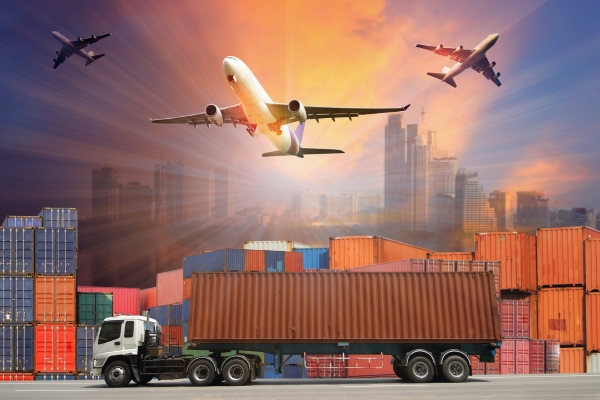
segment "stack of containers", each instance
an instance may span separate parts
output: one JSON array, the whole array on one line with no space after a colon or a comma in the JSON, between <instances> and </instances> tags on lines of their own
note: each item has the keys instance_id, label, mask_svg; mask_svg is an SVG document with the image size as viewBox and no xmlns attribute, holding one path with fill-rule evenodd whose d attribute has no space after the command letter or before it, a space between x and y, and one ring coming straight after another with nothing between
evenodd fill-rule
<instances>
[{"instance_id":1,"label":"stack of containers","mask_svg":"<svg viewBox=\"0 0 600 400\"><path fill-rule=\"evenodd\" d=\"M113 316L113 293L91 292L85 293L78 293L77 298L77 317L76 340L76 359L77 379L101 379L91 375L93 364L93 346L98 330L104 319Z\"/></svg>"},{"instance_id":2,"label":"stack of containers","mask_svg":"<svg viewBox=\"0 0 600 400\"><path fill-rule=\"evenodd\" d=\"M585 287L586 293L585 298L586 320L585 326L586 330L585 335L585 340L586 344L585 349L587 355L586 360L586 371L589 373L600 373L600 275L600 239L594 239L588 238L585 242Z\"/></svg>"},{"instance_id":3,"label":"stack of containers","mask_svg":"<svg viewBox=\"0 0 600 400\"><path fill-rule=\"evenodd\" d=\"M163 354L168 355L181 355L184 343L183 324L183 268L157 274L156 281L156 300L157 320L162 326L162 336Z\"/></svg>"},{"instance_id":4,"label":"stack of containers","mask_svg":"<svg viewBox=\"0 0 600 400\"><path fill-rule=\"evenodd\" d=\"M34 351L34 369L36 373L35 380L54 380L73 379L76 371L75 355L76 331L76 283L77 261L77 210L70 208L44 208L39 215L42 220L41 227L35 228L34 241L35 256L34 333L35 338Z\"/></svg>"}]
</instances>

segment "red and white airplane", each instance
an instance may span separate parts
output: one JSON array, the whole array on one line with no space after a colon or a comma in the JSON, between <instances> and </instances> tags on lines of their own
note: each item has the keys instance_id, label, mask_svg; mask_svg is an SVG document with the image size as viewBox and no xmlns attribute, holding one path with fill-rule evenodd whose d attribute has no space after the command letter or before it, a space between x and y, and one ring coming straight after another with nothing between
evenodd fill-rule
<instances>
[{"instance_id":1,"label":"red and white airplane","mask_svg":"<svg viewBox=\"0 0 600 400\"><path fill-rule=\"evenodd\" d=\"M254 75L244 62L235 57L229 56L224 59L222 68L228 83L239 99L240 103L232 106L220 108L213 104L206 105L204 112L180 117L161 119L150 119L154 123L199 125L213 125L221 126L225 123L231 123L235 126L243 125L252 137L259 133L264 134L278 150L263 154L263 157L292 155L302 158L306 155L315 154L344 153L340 150L307 148L302 147L302 140L305 120L315 119L318 123L320 119L353 118L362 115L405 111L409 106L397 108L355 108L337 107L305 106L298 100L292 100L288 103L274 103ZM295 131L288 125L294 122L300 122Z\"/></svg>"}]
</instances>

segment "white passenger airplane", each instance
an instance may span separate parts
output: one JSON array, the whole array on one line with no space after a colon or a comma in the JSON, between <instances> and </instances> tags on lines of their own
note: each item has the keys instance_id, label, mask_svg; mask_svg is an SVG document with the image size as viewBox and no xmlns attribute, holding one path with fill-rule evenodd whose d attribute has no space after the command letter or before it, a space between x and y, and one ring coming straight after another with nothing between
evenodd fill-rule
<instances>
[{"instance_id":1,"label":"white passenger airplane","mask_svg":"<svg viewBox=\"0 0 600 400\"><path fill-rule=\"evenodd\" d=\"M163 119L150 119L154 123L167 123L186 124L196 126L200 124L221 126L225 123L232 123L234 127L238 124L245 126L248 133L253 136L258 132L264 134L275 146L279 150L272 152L264 153L263 157L292 155L302 158L306 155L315 154L344 153L340 150L305 148L301 146L304 128L304 122L309 119L316 120L330 118L335 122L335 118L352 118L362 115L405 111L409 106L398 108L356 108L305 106L298 100L292 100L288 103L274 103L251 71L244 62L237 58L229 56L224 59L222 68L228 83L242 103L220 109L214 104L207 105L204 112L185 116ZM299 121L299 125L294 132L288 124Z\"/></svg>"},{"instance_id":2,"label":"white passenger airplane","mask_svg":"<svg viewBox=\"0 0 600 400\"><path fill-rule=\"evenodd\" d=\"M444 67L441 73L426 73L429 75L442 81L456 88L457 86L453 78L460 74L465 70L471 68L478 72L483 74L488 80L492 80L497 86L501 86L499 79L501 73L494 73L493 68L496 64L495 62L490 63L486 56L486 52L495 44L499 37L499 34L491 34L472 50L465 50L462 45L457 48L444 48L442 44L437 47L425 45L417 44L416 47L428 50L443 56L447 56L451 59L458 62L452 68Z\"/></svg>"},{"instance_id":3,"label":"white passenger airplane","mask_svg":"<svg viewBox=\"0 0 600 400\"><path fill-rule=\"evenodd\" d=\"M89 38L84 39L80 38L72 41L67 38L57 31L53 31L52 34L62 45L60 52L56 50L58 57L52 61L56 62L53 67L55 69L69 57L74 54L86 59L85 67L98 59L104 56L104 54L94 55L93 51L87 52L82 49L104 38L111 35L110 33L98 36L92 36Z\"/></svg>"}]
</instances>

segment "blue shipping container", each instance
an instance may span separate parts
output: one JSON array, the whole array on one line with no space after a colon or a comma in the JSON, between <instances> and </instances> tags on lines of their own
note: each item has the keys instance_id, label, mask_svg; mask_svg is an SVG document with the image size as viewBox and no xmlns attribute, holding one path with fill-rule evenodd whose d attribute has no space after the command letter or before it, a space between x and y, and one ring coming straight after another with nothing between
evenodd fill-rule
<instances>
[{"instance_id":1,"label":"blue shipping container","mask_svg":"<svg viewBox=\"0 0 600 400\"><path fill-rule=\"evenodd\" d=\"M184 323L188 321L189 321L190 301L191 300L184 300L182 307L182 320Z\"/></svg>"},{"instance_id":2,"label":"blue shipping container","mask_svg":"<svg viewBox=\"0 0 600 400\"><path fill-rule=\"evenodd\" d=\"M99 376L93 376L90 374L84 373L82 374L78 374L75 376L75 380L99 380L103 381L104 379L103 375Z\"/></svg>"},{"instance_id":3,"label":"blue shipping container","mask_svg":"<svg viewBox=\"0 0 600 400\"><path fill-rule=\"evenodd\" d=\"M183 309L183 308L182 304L170 304L172 305L168 305L169 309L169 314L168 325L182 325Z\"/></svg>"},{"instance_id":4,"label":"blue shipping container","mask_svg":"<svg viewBox=\"0 0 600 400\"><path fill-rule=\"evenodd\" d=\"M303 365L302 355L285 355L284 354L283 359L284 364L289 365Z\"/></svg>"},{"instance_id":5,"label":"blue shipping container","mask_svg":"<svg viewBox=\"0 0 600 400\"><path fill-rule=\"evenodd\" d=\"M309 248L305 249L294 249L295 252L299 252L303 253L303 267L305 270L322 269L329 269L329 248Z\"/></svg>"},{"instance_id":6,"label":"blue shipping container","mask_svg":"<svg viewBox=\"0 0 600 400\"><path fill-rule=\"evenodd\" d=\"M56 374L46 373L44 374L36 374L34 380L39 381L52 381L75 380L75 376L72 374Z\"/></svg>"},{"instance_id":7,"label":"blue shipping container","mask_svg":"<svg viewBox=\"0 0 600 400\"><path fill-rule=\"evenodd\" d=\"M188 343L187 337L188 331L188 322L184 322L182 328L183 336L183 340L184 344L187 343Z\"/></svg>"},{"instance_id":8,"label":"blue shipping container","mask_svg":"<svg viewBox=\"0 0 600 400\"><path fill-rule=\"evenodd\" d=\"M23 276L0 276L0 323L28 323L33 322L34 314L33 315L34 293L34 278Z\"/></svg>"},{"instance_id":9,"label":"blue shipping container","mask_svg":"<svg viewBox=\"0 0 600 400\"><path fill-rule=\"evenodd\" d=\"M284 258L285 252L279 251L265 251L266 257L265 255L266 265L266 272L284 272Z\"/></svg>"},{"instance_id":10,"label":"blue shipping container","mask_svg":"<svg viewBox=\"0 0 600 400\"><path fill-rule=\"evenodd\" d=\"M33 273L34 257L34 230L31 228L0 228L0 274L29 274Z\"/></svg>"},{"instance_id":11,"label":"blue shipping container","mask_svg":"<svg viewBox=\"0 0 600 400\"><path fill-rule=\"evenodd\" d=\"M213 251L184 258L183 267L184 278L190 278L193 272L205 272L228 271L244 271L245 253L243 249L223 249L221 250Z\"/></svg>"},{"instance_id":12,"label":"blue shipping container","mask_svg":"<svg viewBox=\"0 0 600 400\"><path fill-rule=\"evenodd\" d=\"M307 369L304 367L300 365L287 365L287 364L282 367L282 374L284 379L296 379L307 378Z\"/></svg>"},{"instance_id":13,"label":"blue shipping container","mask_svg":"<svg viewBox=\"0 0 600 400\"><path fill-rule=\"evenodd\" d=\"M93 345L100 326L95 325L89 325L85 326L78 326L76 330L76 367L78 372L91 373L93 365Z\"/></svg>"},{"instance_id":14,"label":"blue shipping container","mask_svg":"<svg viewBox=\"0 0 600 400\"><path fill-rule=\"evenodd\" d=\"M274 365L262 365L260 368L260 373L259 378L264 379L280 379L282 378L282 374L277 374L274 369Z\"/></svg>"},{"instance_id":15,"label":"blue shipping container","mask_svg":"<svg viewBox=\"0 0 600 400\"><path fill-rule=\"evenodd\" d=\"M0 372L19 372L32 371L34 368L33 358L34 354L34 330L33 326L28 325L0 324Z\"/></svg>"},{"instance_id":16,"label":"blue shipping container","mask_svg":"<svg viewBox=\"0 0 600 400\"><path fill-rule=\"evenodd\" d=\"M71 228L65 229L57 229L41 228L35 230L35 241L36 251L35 270L37 274L50 275L74 275L76 271L76 230Z\"/></svg>"},{"instance_id":17,"label":"blue shipping container","mask_svg":"<svg viewBox=\"0 0 600 400\"><path fill-rule=\"evenodd\" d=\"M78 210L74 208L57 208L45 207L38 215L42 217L42 226L48 228L73 228L77 229L78 225Z\"/></svg>"},{"instance_id":18,"label":"blue shipping container","mask_svg":"<svg viewBox=\"0 0 600 400\"><path fill-rule=\"evenodd\" d=\"M270 353L265 353L264 356L264 363L268 365L273 365L274 363L274 354Z\"/></svg>"},{"instance_id":19,"label":"blue shipping container","mask_svg":"<svg viewBox=\"0 0 600 400\"><path fill-rule=\"evenodd\" d=\"M164 306L154 307L150 309L150 318L152 318L156 320L160 325L169 325L169 307L170 306L166 305Z\"/></svg>"},{"instance_id":20,"label":"blue shipping container","mask_svg":"<svg viewBox=\"0 0 600 400\"><path fill-rule=\"evenodd\" d=\"M27 228L25 227L33 228L42 227L42 221L41 217L37 216L7 216L2 225L2 227L15 228Z\"/></svg>"}]
</instances>

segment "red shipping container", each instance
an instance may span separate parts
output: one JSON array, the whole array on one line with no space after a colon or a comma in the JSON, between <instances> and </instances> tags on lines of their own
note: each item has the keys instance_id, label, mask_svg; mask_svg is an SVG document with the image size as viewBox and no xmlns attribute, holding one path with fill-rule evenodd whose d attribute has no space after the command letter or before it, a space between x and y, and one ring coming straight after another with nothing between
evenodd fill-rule
<instances>
[{"instance_id":1,"label":"red shipping container","mask_svg":"<svg viewBox=\"0 0 600 400\"><path fill-rule=\"evenodd\" d=\"M561 347L560 352L560 374L575 373L584 373L585 371L586 362L585 351L583 347Z\"/></svg>"},{"instance_id":2,"label":"red shipping container","mask_svg":"<svg viewBox=\"0 0 600 400\"><path fill-rule=\"evenodd\" d=\"M495 357L495 362L493 363L485 363L485 374L488 375L497 375L501 373L500 368L501 370L500 361L500 354L498 353Z\"/></svg>"},{"instance_id":3,"label":"red shipping container","mask_svg":"<svg viewBox=\"0 0 600 400\"><path fill-rule=\"evenodd\" d=\"M474 259L474 253L470 252L433 252L427 254L427 259L454 260L463 260L468 261Z\"/></svg>"},{"instance_id":4,"label":"red shipping container","mask_svg":"<svg viewBox=\"0 0 600 400\"><path fill-rule=\"evenodd\" d=\"M585 322L586 336L585 335L586 351L589 353L595 351L600 351L600 293L593 293L585 295L585 300L586 318Z\"/></svg>"},{"instance_id":5,"label":"red shipping container","mask_svg":"<svg viewBox=\"0 0 600 400\"><path fill-rule=\"evenodd\" d=\"M149 308L156 307L156 286L151 288L145 289L140 290L140 310L142 311L149 310Z\"/></svg>"},{"instance_id":6,"label":"red shipping container","mask_svg":"<svg viewBox=\"0 0 600 400\"><path fill-rule=\"evenodd\" d=\"M16 382L21 381L31 381L35 380L33 374L27 373L20 373L13 372L9 373L0 373L0 381L12 381Z\"/></svg>"},{"instance_id":7,"label":"red shipping container","mask_svg":"<svg viewBox=\"0 0 600 400\"><path fill-rule=\"evenodd\" d=\"M70 373L75 372L75 326L64 324L40 324L35 326L35 342L34 346L35 372L40 373L68 372Z\"/></svg>"},{"instance_id":8,"label":"red shipping container","mask_svg":"<svg viewBox=\"0 0 600 400\"><path fill-rule=\"evenodd\" d=\"M502 345L500 349L501 374L529 374L529 341L522 339L507 339L502 341Z\"/></svg>"},{"instance_id":9,"label":"red shipping container","mask_svg":"<svg viewBox=\"0 0 600 400\"><path fill-rule=\"evenodd\" d=\"M78 286L77 291L81 293L97 292L106 293L113 293L113 315L140 315L140 288L103 287L85 286Z\"/></svg>"},{"instance_id":10,"label":"red shipping container","mask_svg":"<svg viewBox=\"0 0 600 400\"><path fill-rule=\"evenodd\" d=\"M472 373L474 375L485 375L485 363L479 361L478 356L470 356L470 357Z\"/></svg>"},{"instance_id":11,"label":"red shipping container","mask_svg":"<svg viewBox=\"0 0 600 400\"><path fill-rule=\"evenodd\" d=\"M347 357L345 360L341 355L335 354L313 354L304 356L307 369L307 378L347 378Z\"/></svg>"},{"instance_id":12,"label":"red shipping container","mask_svg":"<svg viewBox=\"0 0 600 400\"><path fill-rule=\"evenodd\" d=\"M561 350L559 341L555 340L545 340L545 374L553 374L560 373L560 356Z\"/></svg>"},{"instance_id":13,"label":"red shipping container","mask_svg":"<svg viewBox=\"0 0 600 400\"><path fill-rule=\"evenodd\" d=\"M545 374L546 346L546 342L543 340L529 340L530 348L529 353L530 359L529 363L530 367L529 372L531 374Z\"/></svg>"},{"instance_id":14,"label":"red shipping container","mask_svg":"<svg viewBox=\"0 0 600 400\"><path fill-rule=\"evenodd\" d=\"M347 374L348 378L391 377L396 378L397 376L395 373L391 361L393 356L387 355L375 354L373 355L350 355L348 361L348 370Z\"/></svg>"},{"instance_id":15,"label":"red shipping container","mask_svg":"<svg viewBox=\"0 0 600 400\"><path fill-rule=\"evenodd\" d=\"M303 272L303 253L297 252L284 252L284 272Z\"/></svg>"},{"instance_id":16,"label":"red shipping container","mask_svg":"<svg viewBox=\"0 0 600 400\"><path fill-rule=\"evenodd\" d=\"M538 284L541 287L549 287L559 285L584 285L584 245L587 238L596 239L600 238L600 232L594 229L583 227L567 227L563 228L546 228L537 230L537 250Z\"/></svg>"},{"instance_id":17,"label":"red shipping container","mask_svg":"<svg viewBox=\"0 0 600 400\"><path fill-rule=\"evenodd\" d=\"M538 292L538 337L546 339L558 340L561 345L584 345L584 315L583 310L584 296L584 292L583 288L561 288L559 289L543 289Z\"/></svg>"},{"instance_id":18,"label":"red shipping container","mask_svg":"<svg viewBox=\"0 0 600 400\"><path fill-rule=\"evenodd\" d=\"M183 327L176 325L167 325L162 327L162 342L161 342L163 346L183 346Z\"/></svg>"},{"instance_id":19,"label":"red shipping container","mask_svg":"<svg viewBox=\"0 0 600 400\"><path fill-rule=\"evenodd\" d=\"M523 301L504 300L499 302L500 317L501 323L501 333L503 338L530 338L530 303Z\"/></svg>"},{"instance_id":20,"label":"red shipping container","mask_svg":"<svg viewBox=\"0 0 600 400\"><path fill-rule=\"evenodd\" d=\"M183 301L183 269L176 269L168 272L158 273L156 277L157 287L157 306L182 303Z\"/></svg>"},{"instance_id":21,"label":"red shipping container","mask_svg":"<svg viewBox=\"0 0 600 400\"><path fill-rule=\"evenodd\" d=\"M76 323L76 304L75 293L76 283L74 277L60 276L39 276L35 278L35 321L47 323L53 322L66 323Z\"/></svg>"},{"instance_id":22,"label":"red shipping container","mask_svg":"<svg viewBox=\"0 0 600 400\"><path fill-rule=\"evenodd\" d=\"M585 287L588 292L595 291L600 291L600 239L587 239L585 242L585 252L584 256L585 260Z\"/></svg>"},{"instance_id":23,"label":"red shipping container","mask_svg":"<svg viewBox=\"0 0 600 400\"><path fill-rule=\"evenodd\" d=\"M244 265L244 271L266 272L266 255L264 250L245 250Z\"/></svg>"}]
</instances>

